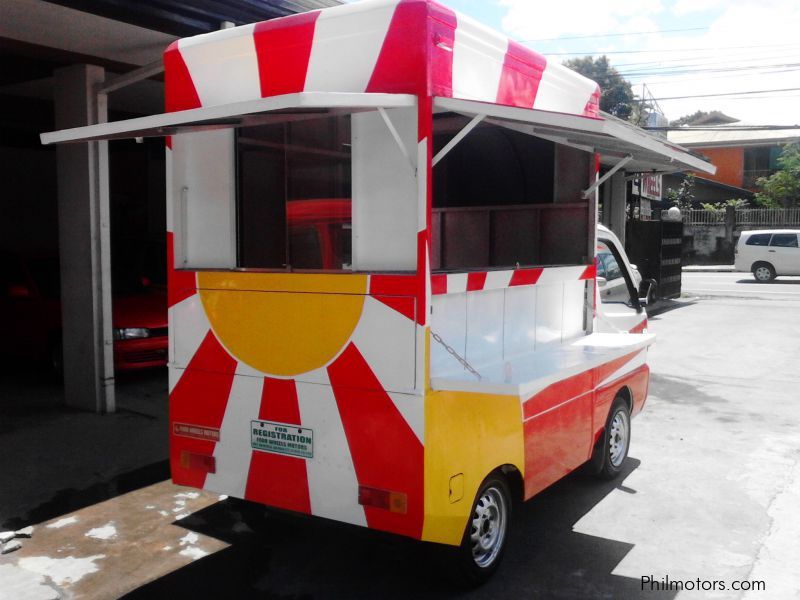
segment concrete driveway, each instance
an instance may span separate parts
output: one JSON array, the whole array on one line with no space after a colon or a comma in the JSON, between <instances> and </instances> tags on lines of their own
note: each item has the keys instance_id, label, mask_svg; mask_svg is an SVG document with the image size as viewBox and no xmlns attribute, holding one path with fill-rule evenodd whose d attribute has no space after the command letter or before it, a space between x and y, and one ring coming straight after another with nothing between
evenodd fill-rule
<instances>
[{"instance_id":1,"label":"concrete driveway","mask_svg":"<svg viewBox=\"0 0 800 600\"><path fill-rule=\"evenodd\" d=\"M209 497L193 514L148 530L148 552L142 552L135 535L103 540L79 535L60 541L44 526L25 544L25 555L135 557L138 575L123 581L116 565L132 561L95 560L96 571L83 574L79 585L45 583L69 597L113 598L128 590L127 598L472 598L693 598L800 599L800 401L800 302L744 299L709 299L672 303L650 320L650 329L660 336L651 353L652 393L644 412L633 423L634 439L624 478L605 484L579 474L572 475L518 509L505 562L493 580L476 592L457 591L442 581L426 550L416 543L338 524L277 514L244 519L239 505ZM118 503L119 519L137 520L136 505L141 512L174 500L179 489L160 483L143 502L132 502L125 496L84 511L105 511L97 523L113 519L114 501ZM641 578L690 582L693 587L715 586L716 591L654 591ZM163 544L188 560L166 564L158 531L165 538ZM193 557L181 552L180 540L190 539L203 550ZM0 573L21 567L13 554L0 558ZM730 586L742 581L766 591L732 591Z\"/></svg>"},{"instance_id":2,"label":"concrete driveway","mask_svg":"<svg viewBox=\"0 0 800 600\"><path fill-rule=\"evenodd\" d=\"M685 271L682 275L682 289L685 294L703 297L723 297L756 298L780 300L795 300L800 301L800 277L782 276L767 284L757 283L751 273L739 272L689 272Z\"/></svg>"}]
</instances>

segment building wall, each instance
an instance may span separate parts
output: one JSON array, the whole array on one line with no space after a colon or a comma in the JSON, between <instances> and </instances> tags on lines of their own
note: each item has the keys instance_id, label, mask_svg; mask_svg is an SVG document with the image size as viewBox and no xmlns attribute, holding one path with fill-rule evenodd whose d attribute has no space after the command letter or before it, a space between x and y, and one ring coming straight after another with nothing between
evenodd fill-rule
<instances>
[{"instance_id":1,"label":"building wall","mask_svg":"<svg viewBox=\"0 0 800 600\"><path fill-rule=\"evenodd\" d=\"M742 187L743 181L744 157L744 150L741 146L732 148L691 148L696 152L704 155L717 167L717 171L715 175L711 175L704 173L698 173L696 175L732 186L738 187Z\"/></svg>"}]
</instances>

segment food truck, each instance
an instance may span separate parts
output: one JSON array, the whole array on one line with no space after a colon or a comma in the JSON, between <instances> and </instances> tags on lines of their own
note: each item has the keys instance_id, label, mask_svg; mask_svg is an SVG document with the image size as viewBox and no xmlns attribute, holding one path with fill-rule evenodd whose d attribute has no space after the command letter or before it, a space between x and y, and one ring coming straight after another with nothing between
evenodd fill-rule
<instances>
[{"instance_id":1,"label":"food truck","mask_svg":"<svg viewBox=\"0 0 800 600\"><path fill-rule=\"evenodd\" d=\"M505 549L513 502L530 498L585 463L607 478L620 473L628 451L632 418L644 407L648 386L646 318L622 249L612 250L630 296L615 305L601 303L595 262L597 189L605 176L622 168L675 170L702 163L677 147L599 112L597 84L473 21L429 0L371 0L181 39L164 52L166 113L42 135L46 143L166 135L168 212L170 462L173 482L304 514L322 517L448 546L453 568L466 584L483 582L496 568Z\"/></svg>"}]
</instances>

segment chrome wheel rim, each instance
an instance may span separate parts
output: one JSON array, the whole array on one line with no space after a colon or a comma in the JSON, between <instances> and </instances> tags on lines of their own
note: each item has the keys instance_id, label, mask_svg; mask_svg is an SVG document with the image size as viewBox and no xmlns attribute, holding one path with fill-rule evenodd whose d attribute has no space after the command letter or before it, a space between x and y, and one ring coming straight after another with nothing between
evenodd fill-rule
<instances>
[{"instance_id":1,"label":"chrome wheel rim","mask_svg":"<svg viewBox=\"0 0 800 600\"><path fill-rule=\"evenodd\" d=\"M627 414L621 410L616 412L612 420L609 432L609 456L611 464L615 467L619 467L625 459L627 453L629 429Z\"/></svg>"},{"instance_id":2,"label":"chrome wheel rim","mask_svg":"<svg viewBox=\"0 0 800 600\"><path fill-rule=\"evenodd\" d=\"M485 568L491 565L496 559L502 548L506 534L507 520L507 501L502 492L497 487L489 487L482 494L476 503L470 526L470 537L473 559L478 567Z\"/></svg>"},{"instance_id":3,"label":"chrome wheel rim","mask_svg":"<svg viewBox=\"0 0 800 600\"><path fill-rule=\"evenodd\" d=\"M771 276L771 271L767 268L762 266L755 269L755 276L758 280L763 281L768 281Z\"/></svg>"}]
</instances>

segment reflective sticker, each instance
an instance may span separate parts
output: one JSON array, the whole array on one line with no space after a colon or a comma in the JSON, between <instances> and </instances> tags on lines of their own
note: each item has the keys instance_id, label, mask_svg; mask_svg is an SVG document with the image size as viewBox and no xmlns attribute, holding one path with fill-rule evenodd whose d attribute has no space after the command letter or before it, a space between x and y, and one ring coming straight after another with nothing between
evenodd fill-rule
<instances>
[{"instance_id":1,"label":"reflective sticker","mask_svg":"<svg viewBox=\"0 0 800 600\"><path fill-rule=\"evenodd\" d=\"M267 421L251 420L251 447L255 450L304 458L313 458L313 430L295 425Z\"/></svg>"}]
</instances>

